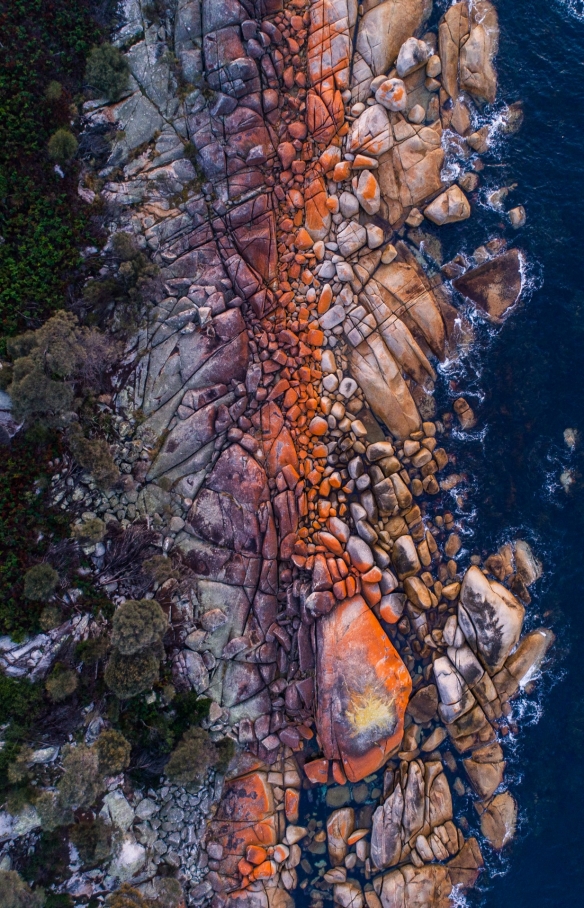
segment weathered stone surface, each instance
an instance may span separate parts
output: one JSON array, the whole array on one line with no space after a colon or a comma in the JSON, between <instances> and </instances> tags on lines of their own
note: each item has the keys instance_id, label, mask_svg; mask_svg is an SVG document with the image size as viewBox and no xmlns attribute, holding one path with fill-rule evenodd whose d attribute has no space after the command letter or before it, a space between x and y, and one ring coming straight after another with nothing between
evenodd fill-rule
<instances>
[{"instance_id":1,"label":"weathered stone surface","mask_svg":"<svg viewBox=\"0 0 584 908\"><path fill-rule=\"evenodd\" d=\"M393 138L391 133L388 115L385 107L380 104L376 104L367 108L353 124L348 139L347 148L352 154L361 153L367 155L379 156L390 150L393 144Z\"/></svg>"},{"instance_id":2,"label":"weathered stone surface","mask_svg":"<svg viewBox=\"0 0 584 908\"><path fill-rule=\"evenodd\" d=\"M407 711L413 717L415 721L424 724L429 721L435 716L438 705L438 697L435 685L429 685L419 689L409 702Z\"/></svg>"},{"instance_id":3,"label":"weathered stone surface","mask_svg":"<svg viewBox=\"0 0 584 908\"><path fill-rule=\"evenodd\" d=\"M404 110L407 105L407 93L403 81L400 79L387 79L380 85L375 94L376 101L388 110L396 112Z\"/></svg>"},{"instance_id":4,"label":"weathered stone surface","mask_svg":"<svg viewBox=\"0 0 584 908\"><path fill-rule=\"evenodd\" d=\"M446 341L445 325L434 293L421 269L405 245L401 242L397 244L398 256L388 265L381 264L375 273L375 280L385 291L384 300L393 313L405 320L415 336L419 334L440 359L444 356Z\"/></svg>"},{"instance_id":5,"label":"weathered stone surface","mask_svg":"<svg viewBox=\"0 0 584 908\"><path fill-rule=\"evenodd\" d=\"M383 908L449 908L451 903L449 898L452 888L447 868L439 864L431 864L418 868L408 863L398 870L393 871L383 877L381 893L381 900Z\"/></svg>"},{"instance_id":6,"label":"weathered stone surface","mask_svg":"<svg viewBox=\"0 0 584 908\"><path fill-rule=\"evenodd\" d=\"M453 185L429 204L424 211L424 215L430 220L439 225L454 223L469 218L471 213L470 205L466 197L462 191L458 186Z\"/></svg>"},{"instance_id":7,"label":"weathered stone surface","mask_svg":"<svg viewBox=\"0 0 584 908\"><path fill-rule=\"evenodd\" d=\"M493 59L497 51L499 31L497 14L494 5L487 0L479 0L470 4L470 34L467 41L462 46L460 52L460 86L480 102L493 103L496 97L497 81L493 63Z\"/></svg>"},{"instance_id":8,"label":"weathered stone surface","mask_svg":"<svg viewBox=\"0 0 584 908\"><path fill-rule=\"evenodd\" d=\"M410 392L395 361L380 337L374 335L361 343L350 352L351 371L362 390L372 410L386 425L390 432L398 438L406 438L421 425L420 417Z\"/></svg>"},{"instance_id":9,"label":"weathered stone surface","mask_svg":"<svg viewBox=\"0 0 584 908\"><path fill-rule=\"evenodd\" d=\"M487 806L477 804L476 808L480 815L481 831L495 850L500 850L515 836L517 817L517 804L510 792L506 791L496 796Z\"/></svg>"},{"instance_id":10,"label":"weathered stone surface","mask_svg":"<svg viewBox=\"0 0 584 908\"><path fill-rule=\"evenodd\" d=\"M489 318L496 322L502 322L519 298L523 283L521 271L522 266L520 254L517 249L513 249L467 272L453 282L455 288L486 313Z\"/></svg>"},{"instance_id":11,"label":"weathered stone surface","mask_svg":"<svg viewBox=\"0 0 584 908\"><path fill-rule=\"evenodd\" d=\"M439 50L442 74L442 85L451 98L456 99L459 93L458 87L459 55L461 43L467 38L469 30L469 6L467 0L452 5L445 14L439 26Z\"/></svg>"},{"instance_id":12,"label":"weathered stone surface","mask_svg":"<svg viewBox=\"0 0 584 908\"><path fill-rule=\"evenodd\" d=\"M431 10L431 3L425 0L386 0L365 13L360 22L357 44L357 49L375 76L388 72L395 60L404 41L417 31L429 15Z\"/></svg>"},{"instance_id":13,"label":"weathered stone surface","mask_svg":"<svg viewBox=\"0 0 584 908\"><path fill-rule=\"evenodd\" d=\"M403 716L411 688L411 682L408 672L373 614L361 596L356 596L339 604L331 613L320 620L317 629L317 727L325 756L330 759L341 759L347 777L352 781L357 781L379 768L399 746L403 732Z\"/></svg>"},{"instance_id":14,"label":"weathered stone surface","mask_svg":"<svg viewBox=\"0 0 584 908\"><path fill-rule=\"evenodd\" d=\"M417 39L412 37L407 39L401 47L397 58L396 65L397 72L399 77L403 78L418 69L425 65L430 55L430 50L426 42Z\"/></svg>"},{"instance_id":15,"label":"weathered stone surface","mask_svg":"<svg viewBox=\"0 0 584 908\"><path fill-rule=\"evenodd\" d=\"M480 871L484 865L484 863L478 842L474 837L469 837L465 842L458 855L448 862L448 868L449 876L453 886L458 886L463 892L471 888L476 884Z\"/></svg>"},{"instance_id":16,"label":"weathered stone surface","mask_svg":"<svg viewBox=\"0 0 584 908\"><path fill-rule=\"evenodd\" d=\"M472 565L465 575L461 589L458 613L458 621L471 648L480 655L488 670L493 673L501 668L509 654L519 641L525 611L523 606L507 589L497 582L488 580L478 567Z\"/></svg>"},{"instance_id":17,"label":"weathered stone surface","mask_svg":"<svg viewBox=\"0 0 584 908\"><path fill-rule=\"evenodd\" d=\"M355 826L355 822L354 809L350 807L345 807L340 809L333 811L327 819L327 842L329 857L332 865L335 866L342 864L348 851L348 839L353 831Z\"/></svg>"}]
</instances>

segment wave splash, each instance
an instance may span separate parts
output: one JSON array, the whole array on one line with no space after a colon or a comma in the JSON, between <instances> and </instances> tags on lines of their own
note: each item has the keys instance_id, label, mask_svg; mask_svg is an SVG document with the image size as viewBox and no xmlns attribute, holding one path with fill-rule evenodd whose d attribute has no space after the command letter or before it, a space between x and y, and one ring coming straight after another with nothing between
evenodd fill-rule
<instances>
[{"instance_id":1,"label":"wave splash","mask_svg":"<svg viewBox=\"0 0 584 908\"><path fill-rule=\"evenodd\" d=\"M584 0L559 0L559 5L573 18L584 23Z\"/></svg>"}]
</instances>

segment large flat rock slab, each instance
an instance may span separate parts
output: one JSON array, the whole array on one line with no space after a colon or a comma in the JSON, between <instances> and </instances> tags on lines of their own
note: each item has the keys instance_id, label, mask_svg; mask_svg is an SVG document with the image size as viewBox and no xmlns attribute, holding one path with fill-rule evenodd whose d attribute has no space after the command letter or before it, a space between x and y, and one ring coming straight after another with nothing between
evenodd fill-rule
<instances>
[{"instance_id":1,"label":"large flat rock slab","mask_svg":"<svg viewBox=\"0 0 584 908\"><path fill-rule=\"evenodd\" d=\"M355 782L380 768L399 746L403 735L403 720L412 685L408 671L378 621L361 596L357 595L342 602L331 612L319 621L317 632L317 729L325 756L329 759L341 759L348 780Z\"/></svg>"}]
</instances>

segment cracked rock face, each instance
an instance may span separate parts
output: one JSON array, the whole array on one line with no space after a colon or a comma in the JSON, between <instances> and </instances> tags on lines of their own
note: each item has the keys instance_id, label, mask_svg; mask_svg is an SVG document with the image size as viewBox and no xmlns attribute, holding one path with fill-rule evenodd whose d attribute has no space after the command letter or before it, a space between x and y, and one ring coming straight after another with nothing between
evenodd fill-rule
<instances>
[{"instance_id":1,"label":"cracked rock face","mask_svg":"<svg viewBox=\"0 0 584 908\"><path fill-rule=\"evenodd\" d=\"M363 598L358 596L343 602L319 622L317 634L317 727L326 759L340 759L348 779L355 782L376 771L398 747L403 735L403 715L411 689L411 681L407 670Z\"/></svg>"},{"instance_id":2,"label":"cracked rock face","mask_svg":"<svg viewBox=\"0 0 584 908\"><path fill-rule=\"evenodd\" d=\"M459 777L452 793L444 767L469 780L483 837L497 850L513 835L517 805L509 792L500 792L506 761L501 741L510 729L511 699L534 676L554 638L545 628L521 638L528 588L541 572L527 544L519 540L480 564L469 561L460 513L468 492L447 451L451 425L471 429L478 419L464 398L456 399L453 413L437 420L433 392L439 363L454 357L472 335L465 305L500 323L521 294L520 254L497 239L439 268L439 230L475 215L475 171L452 183L447 135L457 135L466 156L477 151L470 111L495 97L496 10L487 0L450 6L433 32L424 32L431 8L425 0L367 2L362 8L347 0L179 1L160 28L148 27L127 53L133 79L127 98L88 112L88 132L116 123L122 129L103 171L105 199L117 204L121 226L135 235L159 268L148 317L129 346L115 404L127 414L144 458L131 469L138 509L159 527L163 551L179 553L191 576L188 597L172 599L173 613L182 615L172 662L174 684L209 698L215 739L229 735L239 747L205 837L207 864L183 879L189 904L243 902L251 908L291 908L299 885L298 867L313 854L329 855L324 880L337 904L353 908L447 908L453 887L471 888L484 865L478 839L455 824L453 798L466 790ZM327 818L309 817L308 795L326 786ZM143 19L140 6L128 3L122 35ZM317 897L323 880L304 867L309 895ZM180 86L168 58L171 47L182 69ZM186 844L172 866L188 868Z\"/></svg>"}]
</instances>

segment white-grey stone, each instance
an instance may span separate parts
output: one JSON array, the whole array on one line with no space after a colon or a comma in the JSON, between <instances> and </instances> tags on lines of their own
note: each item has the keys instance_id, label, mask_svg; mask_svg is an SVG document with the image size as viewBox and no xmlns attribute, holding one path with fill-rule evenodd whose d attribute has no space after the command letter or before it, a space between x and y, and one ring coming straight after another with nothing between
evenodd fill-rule
<instances>
[{"instance_id":1,"label":"white-grey stone","mask_svg":"<svg viewBox=\"0 0 584 908\"><path fill-rule=\"evenodd\" d=\"M134 810L125 797L121 790L117 789L107 794L104 798L104 808L109 815L112 825L125 832L132 824L134 820Z\"/></svg>"},{"instance_id":2,"label":"white-grey stone","mask_svg":"<svg viewBox=\"0 0 584 908\"><path fill-rule=\"evenodd\" d=\"M140 871L144 867L147 857L146 849L142 845L138 843L133 835L127 834L122 841L120 849L117 855L112 862L109 868L109 874L121 882L128 881Z\"/></svg>"},{"instance_id":3,"label":"white-grey stone","mask_svg":"<svg viewBox=\"0 0 584 908\"><path fill-rule=\"evenodd\" d=\"M428 46L424 41L411 37L401 45L396 64L397 74L402 78L415 71L425 65L430 56L430 50Z\"/></svg>"},{"instance_id":4,"label":"white-grey stone","mask_svg":"<svg viewBox=\"0 0 584 908\"><path fill-rule=\"evenodd\" d=\"M352 193L345 191L341 193L339 199L340 211L344 218L348 219L357 215L359 210L359 203L356 197Z\"/></svg>"}]
</instances>

